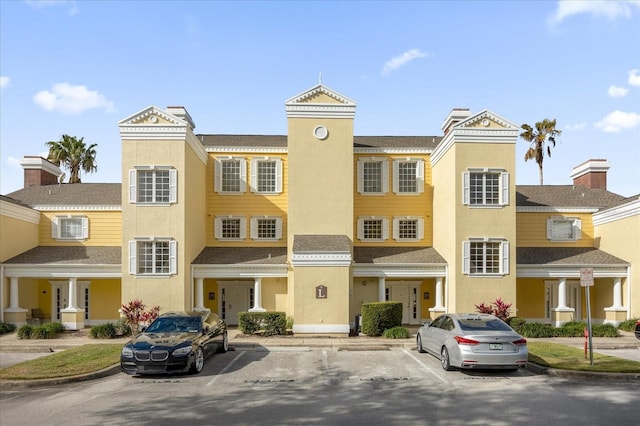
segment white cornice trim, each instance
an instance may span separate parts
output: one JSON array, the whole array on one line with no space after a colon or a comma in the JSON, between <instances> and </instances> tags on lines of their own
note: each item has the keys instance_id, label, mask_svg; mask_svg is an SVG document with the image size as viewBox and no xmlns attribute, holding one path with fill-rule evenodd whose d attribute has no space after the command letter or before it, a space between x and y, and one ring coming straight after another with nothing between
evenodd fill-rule
<instances>
[{"instance_id":1,"label":"white cornice trim","mask_svg":"<svg viewBox=\"0 0 640 426\"><path fill-rule=\"evenodd\" d=\"M59 166L57 166L51 162L41 157L25 157L19 162L23 169L28 170L32 169L39 170L43 170L55 176L61 176L62 172Z\"/></svg>"},{"instance_id":2,"label":"white cornice trim","mask_svg":"<svg viewBox=\"0 0 640 426\"><path fill-rule=\"evenodd\" d=\"M538 265L522 264L516 264L516 278L543 278L547 277L552 278L580 278L580 270L586 266L584 264L568 265L554 265L542 264ZM592 265L594 278L624 277L628 277L627 265L616 265Z\"/></svg>"},{"instance_id":3,"label":"white cornice trim","mask_svg":"<svg viewBox=\"0 0 640 426\"><path fill-rule=\"evenodd\" d=\"M162 140L180 140L186 138L187 129L187 125L160 125L154 126L147 124L134 124L130 125L120 125L120 135L122 140L143 140L147 139Z\"/></svg>"},{"instance_id":4,"label":"white cornice trim","mask_svg":"<svg viewBox=\"0 0 640 426\"><path fill-rule=\"evenodd\" d=\"M352 118L355 116L356 102L349 98L327 87L321 83L285 101L285 107L287 118L302 118L307 117L330 118ZM338 101L340 104L332 103L306 103L305 100L320 93L324 94Z\"/></svg>"},{"instance_id":5,"label":"white cornice trim","mask_svg":"<svg viewBox=\"0 0 640 426\"><path fill-rule=\"evenodd\" d=\"M593 172L601 172L599 173L607 172L610 168L610 163L606 160L590 160L577 166L572 170L570 174L570 178L575 179L588 173Z\"/></svg>"},{"instance_id":6,"label":"white cornice trim","mask_svg":"<svg viewBox=\"0 0 640 426\"><path fill-rule=\"evenodd\" d=\"M340 102L341 104L350 106L354 106L357 104L354 100L347 97L334 90L329 88L321 83L319 83L311 88L304 91L290 98L285 101L285 105L298 104L304 100L319 93L325 94L332 98L333 98Z\"/></svg>"},{"instance_id":7,"label":"white cornice trim","mask_svg":"<svg viewBox=\"0 0 640 426\"><path fill-rule=\"evenodd\" d=\"M151 105L121 120L117 124L121 127L131 125L137 125L136 122L140 121L152 115L157 115L170 122L170 124L167 124L155 126L148 124L144 124L144 126L151 126L159 128L169 126L171 125L186 126L187 122L176 116L167 112L164 110L153 105Z\"/></svg>"},{"instance_id":8,"label":"white cornice trim","mask_svg":"<svg viewBox=\"0 0 640 426\"><path fill-rule=\"evenodd\" d=\"M372 148L374 147L368 148L359 147L354 149L354 153L357 154L412 154L427 155L431 154L435 150L424 148Z\"/></svg>"},{"instance_id":9,"label":"white cornice trim","mask_svg":"<svg viewBox=\"0 0 640 426\"><path fill-rule=\"evenodd\" d=\"M40 212L34 209L27 207L8 202L4 200L0 200L0 213L5 216L35 224L39 224L40 218Z\"/></svg>"},{"instance_id":10,"label":"white cornice trim","mask_svg":"<svg viewBox=\"0 0 640 426\"><path fill-rule=\"evenodd\" d=\"M599 208L577 207L569 207L537 206L519 206L515 208L517 213L537 212L554 213L594 213L599 211Z\"/></svg>"},{"instance_id":11,"label":"white cornice trim","mask_svg":"<svg viewBox=\"0 0 640 426\"><path fill-rule=\"evenodd\" d=\"M194 278L256 278L283 277L288 277L288 264L268 265L253 264L237 265L192 265L193 275Z\"/></svg>"},{"instance_id":12,"label":"white cornice trim","mask_svg":"<svg viewBox=\"0 0 640 426\"><path fill-rule=\"evenodd\" d=\"M207 165L208 159L208 155L202 144L195 134L190 130L186 133L186 139L187 143L198 157L204 165Z\"/></svg>"},{"instance_id":13,"label":"white cornice trim","mask_svg":"<svg viewBox=\"0 0 640 426\"><path fill-rule=\"evenodd\" d=\"M254 153L257 152L280 153L287 153L289 149L280 147L258 147L236 146L230 147L206 146L205 149L207 153L227 153L231 152L235 153L246 152Z\"/></svg>"},{"instance_id":14,"label":"white cornice trim","mask_svg":"<svg viewBox=\"0 0 640 426\"><path fill-rule=\"evenodd\" d=\"M122 206L111 206L89 205L36 205L32 207L39 211L122 211Z\"/></svg>"},{"instance_id":15,"label":"white cornice trim","mask_svg":"<svg viewBox=\"0 0 640 426\"><path fill-rule=\"evenodd\" d=\"M62 264L4 264L4 277L20 277L37 278L67 278L71 277L80 278L122 278L122 265L84 265Z\"/></svg>"},{"instance_id":16,"label":"white cornice trim","mask_svg":"<svg viewBox=\"0 0 640 426\"><path fill-rule=\"evenodd\" d=\"M597 226L635 216L640 215L640 196L638 198L626 204L622 205L602 211L593 215L593 222L594 226Z\"/></svg>"},{"instance_id":17,"label":"white cornice trim","mask_svg":"<svg viewBox=\"0 0 640 426\"><path fill-rule=\"evenodd\" d=\"M337 267L351 266L351 253L297 253L293 252L291 259L291 263L293 267L324 266L326 267L331 266L339 266Z\"/></svg>"}]
</instances>

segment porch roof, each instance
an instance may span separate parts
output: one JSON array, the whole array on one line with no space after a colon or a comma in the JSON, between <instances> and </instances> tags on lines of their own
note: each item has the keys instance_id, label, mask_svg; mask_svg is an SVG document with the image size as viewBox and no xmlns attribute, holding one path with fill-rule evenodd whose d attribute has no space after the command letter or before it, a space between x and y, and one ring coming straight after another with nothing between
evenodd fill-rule
<instances>
[{"instance_id":1,"label":"porch roof","mask_svg":"<svg viewBox=\"0 0 640 426\"><path fill-rule=\"evenodd\" d=\"M432 247L354 247L354 260L356 264L440 264L444 265L448 262Z\"/></svg>"},{"instance_id":2,"label":"porch roof","mask_svg":"<svg viewBox=\"0 0 640 426\"><path fill-rule=\"evenodd\" d=\"M71 265L121 265L122 261L121 254L121 247L117 246L75 246L71 247L49 246L38 246L5 261L4 264L18 265L18 264L41 265L52 265L56 264Z\"/></svg>"},{"instance_id":3,"label":"porch roof","mask_svg":"<svg viewBox=\"0 0 640 426\"><path fill-rule=\"evenodd\" d=\"M192 263L195 265L215 264L219 265L242 264L287 264L287 247L205 247Z\"/></svg>"},{"instance_id":4,"label":"porch roof","mask_svg":"<svg viewBox=\"0 0 640 426\"><path fill-rule=\"evenodd\" d=\"M603 265L612 266L630 266L630 263L601 250L590 247L517 247L517 265L552 265L597 266Z\"/></svg>"}]
</instances>

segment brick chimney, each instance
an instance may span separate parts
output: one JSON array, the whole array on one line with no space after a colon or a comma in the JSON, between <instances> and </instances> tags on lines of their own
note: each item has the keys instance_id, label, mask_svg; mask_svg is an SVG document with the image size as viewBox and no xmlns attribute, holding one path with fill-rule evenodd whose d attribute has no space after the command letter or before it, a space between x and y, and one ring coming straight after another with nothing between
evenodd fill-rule
<instances>
[{"instance_id":1,"label":"brick chimney","mask_svg":"<svg viewBox=\"0 0 640 426\"><path fill-rule=\"evenodd\" d=\"M24 187L50 185L58 183L59 176L63 174L60 168L53 163L39 156L25 156L20 163L24 171Z\"/></svg>"},{"instance_id":2,"label":"brick chimney","mask_svg":"<svg viewBox=\"0 0 640 426\"><path fill-rule=\"evenodd\" d=\"M575 167L569 176L573 179L573 184L576 185L584 186L591 189L607 189L607 172L610 167L610 165L608 161L604 159L591 159Z\"/></svg>"},{"instance_id":3,"label":"brick chimney","mask_svg":"<svg viewBox=\"0 0 640 426\"><path fill-rule=\"evenodd\" d=\"M471 116L471 111L467 108L454 108L447 117L443 123L441 128L446 136L453 126Z\"/></svg>"}]
</instances>

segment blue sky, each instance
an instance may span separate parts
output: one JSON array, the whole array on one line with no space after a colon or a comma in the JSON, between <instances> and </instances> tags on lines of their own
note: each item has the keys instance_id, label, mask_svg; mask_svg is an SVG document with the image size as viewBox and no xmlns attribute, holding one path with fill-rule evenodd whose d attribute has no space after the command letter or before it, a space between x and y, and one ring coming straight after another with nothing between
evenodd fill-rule
<instances>
[{"instance_id":1,"label":"blue sky","mask_svg":"<svg viewBox=\"0 0 640 426\"><path fill-rule=\"evenodd\" d=\"M323 84L357 101L355 135L441 135L441 124L452 108L465 107L476 113L486 108L519 125L554 117L563 133L544 166L545 184L571 184L570 169L589 159L609 159L608 189L626 196L640 193L640 1L481 1L339 2L285 1L281 2L133 1L0 1L0 159L2 195L21 188L23 175L19 162L25 155L46 155L45 142L69 134L97 144L98 173L82 175L83 182L122 182L118 121L152 104L162 108L171 105L185 106L196 123L196 133L237 134L287 134L284 101L317 84L321 72ZM517 141L517 184L539 184L537 163L523 160L528 143Z\"/></svg>"}]
</instances>

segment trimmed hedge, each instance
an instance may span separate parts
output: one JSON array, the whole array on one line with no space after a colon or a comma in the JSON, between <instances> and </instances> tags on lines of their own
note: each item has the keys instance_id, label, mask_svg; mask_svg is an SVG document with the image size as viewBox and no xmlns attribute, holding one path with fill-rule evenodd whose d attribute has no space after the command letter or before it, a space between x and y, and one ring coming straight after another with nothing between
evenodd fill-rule
<instances>
[{"instance_id":1,"label":"trimmed hedge","mask_svg":"<svg viewBox=\"0 0 640 426\"><path fill-rule=\"evenodd\" d=\"M618 329L621 330L629 332L634 332L635 330L635 326L636 322L639 318L633 318L622 322L618 325Z\"/></svg>"},{"instance_id":2,"label":"trimmed hedge","mask_svg":"<svg viewBox=\"0 0 640 426\"><path fill-rule=\"evenodd\" d=\"M35 326L29 325L25 325L19 328L17 334L19 339L49 339L57 337L57 335L65 331L64 325L56 322L52 322L39 325Z\"/></svg>"},{"instance_id":3,"label":"trimmed hedge","mask_svg":"<svg viewBox=\"0 0 640 426\"><path fill-rule=\"evenodd\" d=\"M16 326L14 324L10 323L0 322L0 334L5 334L10 333L16 330Z\"/></svg>"},{"instance_id":4,"label":"trimmed hedge","mask_svg":"<svg viewBox=\"0 0 640 426\"><path fill-rule=\"evenodd\" d=\"M388 329L384 330L383 334L383 338L384 337L388 339L406 339L410 337L409 331L406 328L402 327L395 327Z\"/></svg>"},{"instance_id":5,"label":"trimmed hedge","mask_svg":"<svg viewBox=\"0 0 640 426\"><path fill-rule=\"evenodd\" d=\"M559 327L552 327L551 325L534 322L529 323L525 322L514 325L513 320L511 325L514 330L526 338L572 337L584 337L584 329L587 328L587 323L583 322L573 321L566 323ZM610 324L592 324L592 337L618 337L619 334L617 328Z\"/></svg>"},{"instance_id":6,"label":"trimmed hedge","mask_svg":"<svg viewBox=\"0 0 640 426\"><path fill-rule=\"evenodd\" d=\"M264 336L282 335L286 334L287 321L285 312L240 312L238 315L239 322L238 327L241 332L245 334L253 334L258 333Z\"/></svg>"},{"instance_id":7,"label":"trimmed hedge","mask_svg":"<svg viewBox=\"0 0 640 426\"><path fill-rule=\"evenodd\" d=\"M381 336L385 330L401 326L402 324L402 302L376 302L363 304L361 308L362 316L362 333L371 336Z\"/></svg>"}]
</instances>

